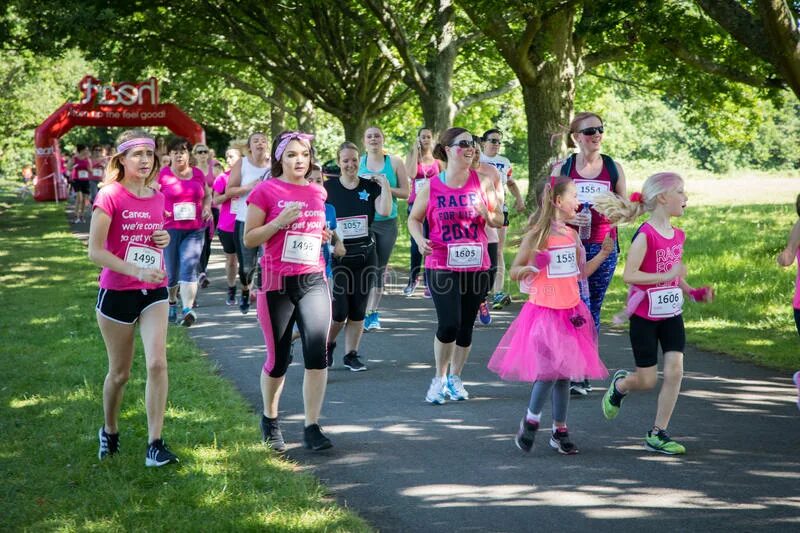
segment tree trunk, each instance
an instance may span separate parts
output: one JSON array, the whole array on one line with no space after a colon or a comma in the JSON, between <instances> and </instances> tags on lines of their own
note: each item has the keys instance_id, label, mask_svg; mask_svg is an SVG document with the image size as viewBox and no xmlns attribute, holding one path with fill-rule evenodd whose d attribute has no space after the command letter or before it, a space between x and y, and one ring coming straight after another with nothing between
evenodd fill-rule
<instances>
[{"instance_id":1,"label":"tree trunk","mask_svg":"<svg viewBox=\"0 0 800 533\"><path fill-rule=\"evenodd\" d=\"M359 148L359 150L363 149L363 144L364 134L367 128L370 118L365 116L362 113L357 115L352 115L340 118L344 131L345 140L355 143Z\"/></svg>"},{"instance_id":2,"label":"tree trunk","mask_svg":"<svg viewBox=\"0 0 800 533\"><path fill-rule=\"evenodd\" d=\"M798 35L798 25L787 2L783 0L758 0L758 11L765 29L768 41L776 59L774 66L784 79L798 98L800 98L800 39Z\"/></svg>"},{"instance_id":3,"label":"tree trunk","mask_svg":"<svg viewBox=\"0 0 800 533\"><path fill-rule=\"evenodd\" d=\"M424 124L420 125L427 127L432 131L434 140L438 139L440 133L451 127L457 110L452 97L452 79L455 61L456 51L452 43L447 49L438 54L433 62L429 62L428 67L429 74L425 79L427 94L418 93Z\"/></svg>"},{"instance_id":4,"label":"tree trunk","mask_svg":"<svg viewBox=\"0 0 800 533\"><path fill-rule=\"evenodd\" d=\"M281 103L283 105L276 105L274 102L270 110L270 133L272 139L276 138L281 132L286 130L286 95L280 89L275 88L272 94L272 98L277 102Z\"/></svg>"},{"instance_id":5,"label":"tree trunk","mask_svg":"<svg viewBox=\"0 0 800 533\"><path fill-rule=\"evenodd\" d=\"M312 101L305 99L299 103L295 109L295 116L297 124L297 129L300 131L313 134L315 130L316 111Z\"/></svg>"}]
</instances>

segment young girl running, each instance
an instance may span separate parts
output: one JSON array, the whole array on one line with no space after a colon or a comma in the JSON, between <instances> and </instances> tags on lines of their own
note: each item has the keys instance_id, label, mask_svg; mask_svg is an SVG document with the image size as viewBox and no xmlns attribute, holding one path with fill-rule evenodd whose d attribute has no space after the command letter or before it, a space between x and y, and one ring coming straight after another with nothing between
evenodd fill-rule
<instances>
[{"instance_id":1,"label":"young girl running","mask_svg":"<svg viewBox=\"0 0 800 533\"><path fill-rule=\"evenodd\" d=\"M162 228L165 221L165 196L152 187L159 170L154 139L143 131L131 130L121 134L118 140L117 152L110 160L104 186L99 192L94 207L89 236L89 258L102 268L99 280L100 288L96 308L97 321L106 346L109 365L103 388L104 423L99 432L99 459L105 459L119 452L119 414L126 384L129 378L135 350L135 328L138 321L146 361L147 373L145 400L148 428L148 446L145 465L154 468L179 461L163 442L162 432L168 389L166 350L168 301L166 273L164 267L164 249L170 241L169 233Z\"/></svg>"},{"instance_id":2,"label":"young girl running","mask_svg":"<svg viewBox=\"0 0 800 533\"><path fill-rule=\"evenodd\" d=\"M610 193L596 196L595 209L610 219L613 224L634 221L644 212L650 213L649 219L635 232L622 277L630 287L625 314L629 316L630 324L629 334L636 366L635 373L620 369L615 373L602 402L603 415L608 419L616 418L623 399L629 392L653 389L657 382L657 358L659 343L664 354L663 378L654 425L647 433L645 443L646 450L671 455L685 453L685 447L672 439L666 431L679 394L683 373L683 357L685 345L685 334L682 309L685 294L695 301L711 302L714 292L708 287L693 289L685 280L687 271L683 261L684 231L671 226L671 218L683 215L687 201L683 179L675 173L663 172L648 177L643 186L642 193L632 193L630 201Z\"/></svg>"},{"instance_id":3,"label":"young girl running","mask_svg":"<svg viewBox=\"0 0 800 533\"><path fill-rule=\"evenodd\" d=\"M576 186L569 177L553 177L545 186L541 196L541 207L534 213L510 271L510 278L524 285L530 297L503 337L487 366L505 380L534 381L527 414L522 419L514 442L522 450L530 453L540 423L542 408L552 391L553 426L549 445L563 455L577 454L579 449L570 441L566 420L570 396L569 381L605 377L609 374L598 356L597 337L590 312L580 297L578 279L592 273L612 250L610 244L591 261L584 264L581 242L575 230L567 227L565 221L571 219L579 206Z\"/></svg>"}]
</instances>

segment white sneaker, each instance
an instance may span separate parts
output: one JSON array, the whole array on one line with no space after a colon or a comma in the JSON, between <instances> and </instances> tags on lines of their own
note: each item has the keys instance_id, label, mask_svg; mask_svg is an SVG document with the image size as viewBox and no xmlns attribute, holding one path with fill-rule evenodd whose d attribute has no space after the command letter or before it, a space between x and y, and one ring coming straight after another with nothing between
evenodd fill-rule
<instances>
[{"instance_id":1,"label":"white sneaker","mask_svg":"<svg viewBox=\"0 0 800 533\"><path fill-rule=\"evenodd\" d=\"M443 378L433 378L425 399L429 403L436 405L440 405L445 403L445 389L448 382Z\"/></svg>"},{"instance_id":2,"label":"white sneaker","mask_svg":"<svg viewBox=\"0 0 800 533\"><path fill-rule=\"evenodd\" d=\"M469 394L466 390L460 377L456 375L450 375L447 377L446 390L447 394L451 400L458 401L469 399Z\"/></svg>"}]
</instances>

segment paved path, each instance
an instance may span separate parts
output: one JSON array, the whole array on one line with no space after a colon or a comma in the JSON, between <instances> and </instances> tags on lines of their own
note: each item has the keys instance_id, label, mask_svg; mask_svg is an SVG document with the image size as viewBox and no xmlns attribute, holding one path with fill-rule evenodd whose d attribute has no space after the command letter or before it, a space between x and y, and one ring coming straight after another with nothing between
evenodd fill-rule
<instances>
[{"instance_id":1,"label":"paved path","mask_svg":"<svg viewBox=\"0 0 800 533\"><path fill-rule=\"evenodd\" d=\"M654 415L656 394L647 393L629 397L617 421L604 421L599 404L605 383L597 383L594 394L571 401L569 424L580 455L561 457L547 447L547 432L540 430L534 451L526 456L514 446L512 437L527 404L530 385L502 383L485 368L488 357L520 306L496 313L493 325L476 329L473 352L463 377L472 399L433 407L422 401L432 374L432 339L436 320L431 302L420 297L404 298L395 292L384 299L383 331L364 335L361 351L370 370L354 374L341 365L342 348L335 353L336 363L330 374L322 425L335 444L330 451L315 454L300 447L302 431L301 362L291 366L281 404L282 427L290 449L287 455L320 478L340 503L353 508L381 531L540 531L603 527L612 530L739 530L800 528L800 414L795 403L797 394L789 376L689 348L683 390L669 430L690 450L685 457L669 457L646 452L641 444ZM218 247L212 256L211 287L200 292L199 322L190 329L191 336L253 405L260 411L258 377L263 358L263 339L253 310L247 317L224 303L221 255ZM625 332L606 332L600 338L601 353L609 369L632 366L632 359ZM252 437L259 438L255 415ZM550 422L548 405L544 412L545 425Z\"/></svg>"}]
</instances>

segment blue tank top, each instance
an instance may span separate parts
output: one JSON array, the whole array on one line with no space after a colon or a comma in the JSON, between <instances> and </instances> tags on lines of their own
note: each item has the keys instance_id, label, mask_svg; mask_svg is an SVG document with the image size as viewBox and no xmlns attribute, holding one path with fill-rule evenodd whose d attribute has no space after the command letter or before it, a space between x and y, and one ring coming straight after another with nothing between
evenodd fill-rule
<instances>
[{"instance_id":1,"label":"blue tank top","mask_svg":"<svg viewBox=\"0 0 800 533\"><path fill-rule=\"evenodd\" d=\"M384 156L384 167L379 171L372 171L367 168L366 155L363 155L360 160L358 175L368 179L372 175L385 174L390 187L394 188L398 188L398 179L392 166L390 157L387 155ZM374 221L397 219L397 200L392 196L392 209L389 216L383 216L377 213L375 213Z\"/></svg>"}]
</instances>

